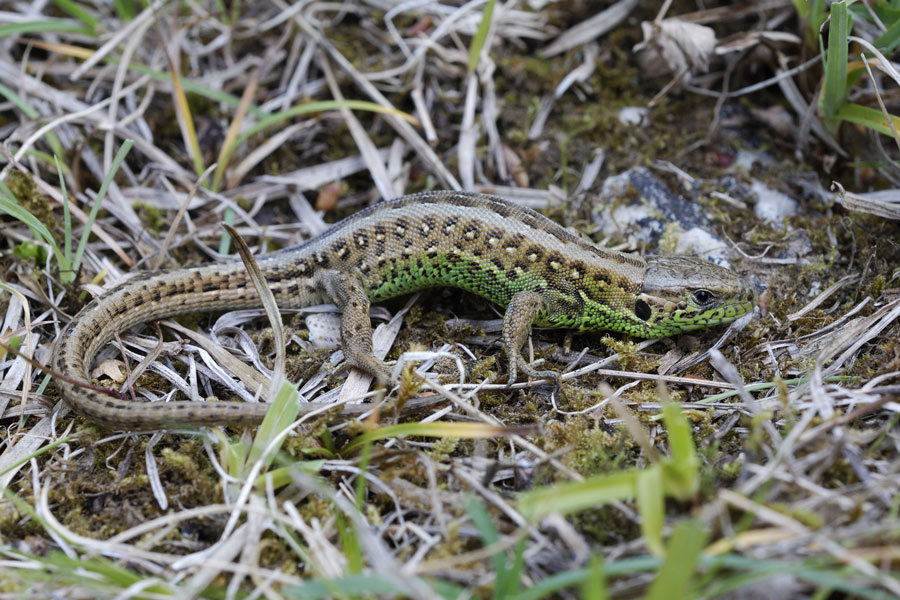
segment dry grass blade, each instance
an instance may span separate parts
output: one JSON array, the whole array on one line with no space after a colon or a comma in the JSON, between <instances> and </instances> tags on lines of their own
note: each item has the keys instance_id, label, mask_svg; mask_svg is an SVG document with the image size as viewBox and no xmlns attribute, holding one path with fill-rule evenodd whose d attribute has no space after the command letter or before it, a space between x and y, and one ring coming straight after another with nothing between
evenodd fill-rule
<instances>
[{"instance_id":1,"label":"dry grass blade","mask_svg":"<svg viewBox=\"0 0 900 600\"><path fill-rule=\"evenodd\" d=\"M168 55L166 56L172 76L176 116L182 135L184 145L192 159L195 172L199 176L205 169L202 160L202 156L192 115L176 66Z\"/></svg>"},{"instance_id":2,"label":"dry grass blade","mask_svg":"<svg viewBox=\"0 0 900 600\"><path fill-rule=\"evenodd\" d=\"M228 351L205 336L201 335L197 332L184 327L173 321L169 321L164 324L170 328L193 340L199 346L206 350L214 360L229 372L235 375L254 393L264 393L270 381L261 373L236 358Z\"/></svg>"},{"instance_id":3,"label":"dry grass blade","mask_svg":"<svg viewBox=\"0 0 900 600\"><path fill-rule=\"evenodd\" d=\"M605 34L614 28L631 13L638 4L638 0L618 0L616 3L586 20L563 32L550 44L540 51L543 58L550 58L577 46L587 43Z\"/></svg>"},{"instance_id":4,"label":"dry grass blade","mask_svg":"<svg viewBox=\"0 0 900 600\"><path fill-rule=\"evenodd\" d=\"M214 166L210 166L201 174L196 183L185 196L178 210L169 227L156 259L151 261L151 265L153 269L158 269L163 262L184 216L187 211L199 188L208 177L212 173Z\"/></svg>"},{"instance_id":5,"label":"dry grass blade","mask_svg":"<svg viewBox=\"0 0 900 600\"><path fill-rule=\"evenodd\" d=\"M800 522L751 501L738 494L728 490L720 490L719 496L723 501L748 512L770 523L776 524L800 537L805 538L820 544L837 559L848 564L857 571L878 579L892 594L900 595L900 582L889 575L882 573L871 564L851 554L847 550L821 534L814 534Z\"/></svg>"},{"instance_id":6,"label":"dry grass blade","mask_svg":"<svg viewBox=\"0 0 900 600\"><path fill-rule=\"evenodd\" d=\"M340 108L339 111L350 131L377 189L382 199L390 199L397 196L402 195L402 191L394 189L389 177L383 161L379 159L377 148L365 131L359 121L348 108ZM325 75L332 96L340 103L344 100L334 75L326 59L322 58L319 63Z\"/></svg>"},{"instance_id":7,"label":"dry grass blade","mask_svg":"<svg viewBox=\"0 0 900 600\"><path fill-rule=\"evenodd\" d=\"M276 354L274 373L274 381L279 383L284 380L285 366L285 341L284 328L280 312L273 294L266 281L247 244L234 228L227 224L223 224L236 248L260 297L261 303L272 327Z\"/></svg>"},{"instance_id":8,"label":"dry grass blade","mask_svg":"<svg viewBox=\"0 0 900 600\"><path fill-rule=\"evenodd\" d=\"M5 345L11 341L5 336L6 331L18 329L18 315L21 315L23 329L25 333L25 341L23 351L27 356L34 356L37 340L33 337L30 307L29 302L22 292L12 286L0 281L0 289L5 290L13 295L17 302L11 302L4 320L0 325L0 335ZM1 382L0 386L10 389L15 389L24 381L30 381L32 376L32 364L16 356L17 368L11 368ZM29 391L28 386L22 386L20 401L20 428L24 415L24 411L28 403ZM0 413L5 411L8 401L0 398ZM0 472L4 471L0 465ZM2 359L4 353L0 353Z\"/></svg>"},{"instance_id":9,"label":"dry grass blade","mask_svg":"<svg viewBox=\"0 0 900 600\"><path fill-rule=\"evenodd\" d=\"M847 192L838 182L833 182L833 188L837 188L840 203L849 210L870 214L887 219L900 220L900 190L885 190L867 193L859 193Z\"/></svg>"},{"instance_id":10,"label":"dry grass blade","mask_svg":"<svg viewBox=\"0 0 900 600\"><path fill-rule=\"evenodd\" d=\"M842 278L824 290L801 309L787 316L788 321L795 321L807 315L807 314L823 304L826 300L843 287L857 281L859 276L855 274L851 274Z\"/></svg>"},{"instance_id":11,"label":"dry grass blade","mask_svg":"<svg viewBox=\"0 0 900 600\"><path fill-rule=\"evenodd\" d=\"M345 452L350 452L364 445L376 440L391 438L398 436L427 436L466 439L491 439L496 437L530 435L535 433L536 428L532 426L514 427L507 427L476 423L404 423L368 432L355 439L345 448Z\"/></svg>"},{"instance_id":12,"label":"dry grass blade","mask_svg":"<svg viewBox=\"0 0 900 600\"><path fill-rule=\"evenodd\" d=\"M452 189L459 189L460 185L435 152L417 133L406 121L393 116L388 112L386 117L397 132L427 163L446 186ZM358 71L336 48L305 20L299 19L297 22L300 27L328 52L332 59L347 73L351 76L356 84L371 98L376 102L391 111L396 110L383 94Z\"/></svg>"}]
</instances>

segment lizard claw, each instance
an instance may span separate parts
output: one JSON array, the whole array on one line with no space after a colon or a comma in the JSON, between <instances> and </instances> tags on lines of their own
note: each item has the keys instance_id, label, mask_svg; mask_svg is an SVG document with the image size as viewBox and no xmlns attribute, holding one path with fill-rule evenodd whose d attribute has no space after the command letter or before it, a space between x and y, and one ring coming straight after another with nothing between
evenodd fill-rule
<instances>
[{"instance_id":1,"label":"lizard claw","mask_svg":"<svg viewBox=\"0 0 900 600\"><path fill-rule=\"evenodd\" d=\"M517 366L517 361L521 361L521 357L517 357L509 361L509 370L507 379L506 388L508 389L517 382L518 377Z\"/></svg>"},{"instance_id":2,"label":"lizard claw","mask_svg":"<svg viewBox=\"0 0 900 600\"><path fill-rule=\"evenodd\" d=\"M548 370L536 370L526 363L522 357L518 356L516 361L510 361L510 370L508 378L507 387L515 383L517 376L517 371L520 370L533 379L550 379L557 390L562 390L562 379L560 374L554 371Z\"/></svg>"}]
</instances>

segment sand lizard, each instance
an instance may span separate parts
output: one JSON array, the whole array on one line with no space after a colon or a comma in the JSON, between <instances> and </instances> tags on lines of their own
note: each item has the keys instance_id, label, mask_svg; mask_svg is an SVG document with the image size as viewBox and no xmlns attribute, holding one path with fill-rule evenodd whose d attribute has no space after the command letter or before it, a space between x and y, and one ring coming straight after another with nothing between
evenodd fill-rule
<instances>
[{"instance_id":1,"label":"sand lizard","mask_svg":"<svg viewBox=\"0 0 900 600\"><path fill-rule=\"evenodd\" d=\"M369 304L425 288L448 286L461 288L506 308L501 338L509 363L509 382L515 381L520 371L532 377L555 376L554 372L533 370L519 352L533 325L586 331L609 330L645 338L661 337L731 321L751 311L756 302L756 289L731 271L700 259L675 256L641 257L600 248L536 212L491 195L456 192L424 192L377 204L337 223L324 234L301 245L260 256L257 260L280 307L299 307L333 301L342 313L341 337L347 363L387 380L389 367L373 356ZM118 332L139 323L189 312L229 310L259 306L259 299L241 261L235 260L143 275L129 280L82 308L57 341L54 363L59 371L77 380L88 381L91 362L100 349ZM150 429L182 424L253 424L262 420L268 405L239 402L130 402L57 380L63 398L72 409L100 426L118 429Z\"/></svg>"}]
</instances>

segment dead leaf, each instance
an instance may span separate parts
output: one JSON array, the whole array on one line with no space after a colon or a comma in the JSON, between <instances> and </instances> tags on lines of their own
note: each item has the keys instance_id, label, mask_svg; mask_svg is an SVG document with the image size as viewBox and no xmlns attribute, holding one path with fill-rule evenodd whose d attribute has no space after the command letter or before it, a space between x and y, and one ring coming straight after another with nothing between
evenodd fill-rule
<instances>
[{"instance_id":1,"label":"dead leaf","mask_svg":"<svg viewBox=\"0 0 900 600\"><path fill-rule=\"evenodd\" d=\"M641 22L644 41L634 46L634 51L641 53L639 58L645 74L650 77L696 73L708 71L709 59L715 49L717 41L714 30L705 26L676 19L667 19L660 22Z\"/></svg>"}]
</instances>

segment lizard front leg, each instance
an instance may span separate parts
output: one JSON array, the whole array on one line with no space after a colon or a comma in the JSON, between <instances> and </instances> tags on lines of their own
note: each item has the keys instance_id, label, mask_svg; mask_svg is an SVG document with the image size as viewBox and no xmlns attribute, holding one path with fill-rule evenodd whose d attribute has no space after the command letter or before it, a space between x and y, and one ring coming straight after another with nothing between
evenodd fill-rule
<instances>
[{"instance_id":1,"label":"lizard front leg","mask_svg":"<svg viewBox=\"0 0 900 600\"><path fill-rule=\"evenodd\" d=\"M531 329L532 324L535 318L545 306L545 300L537 291L523 291L515 294L508 305L503 321L501 338L509 363L509 369L508 384L516 383L519 369L530 377L538 379L549 378L554 380L558 386L562 385L559 374L553 371L546 370L538 371L532 368L524 359L521 354L521 349Z\"/></svg>"}]
</instances>

